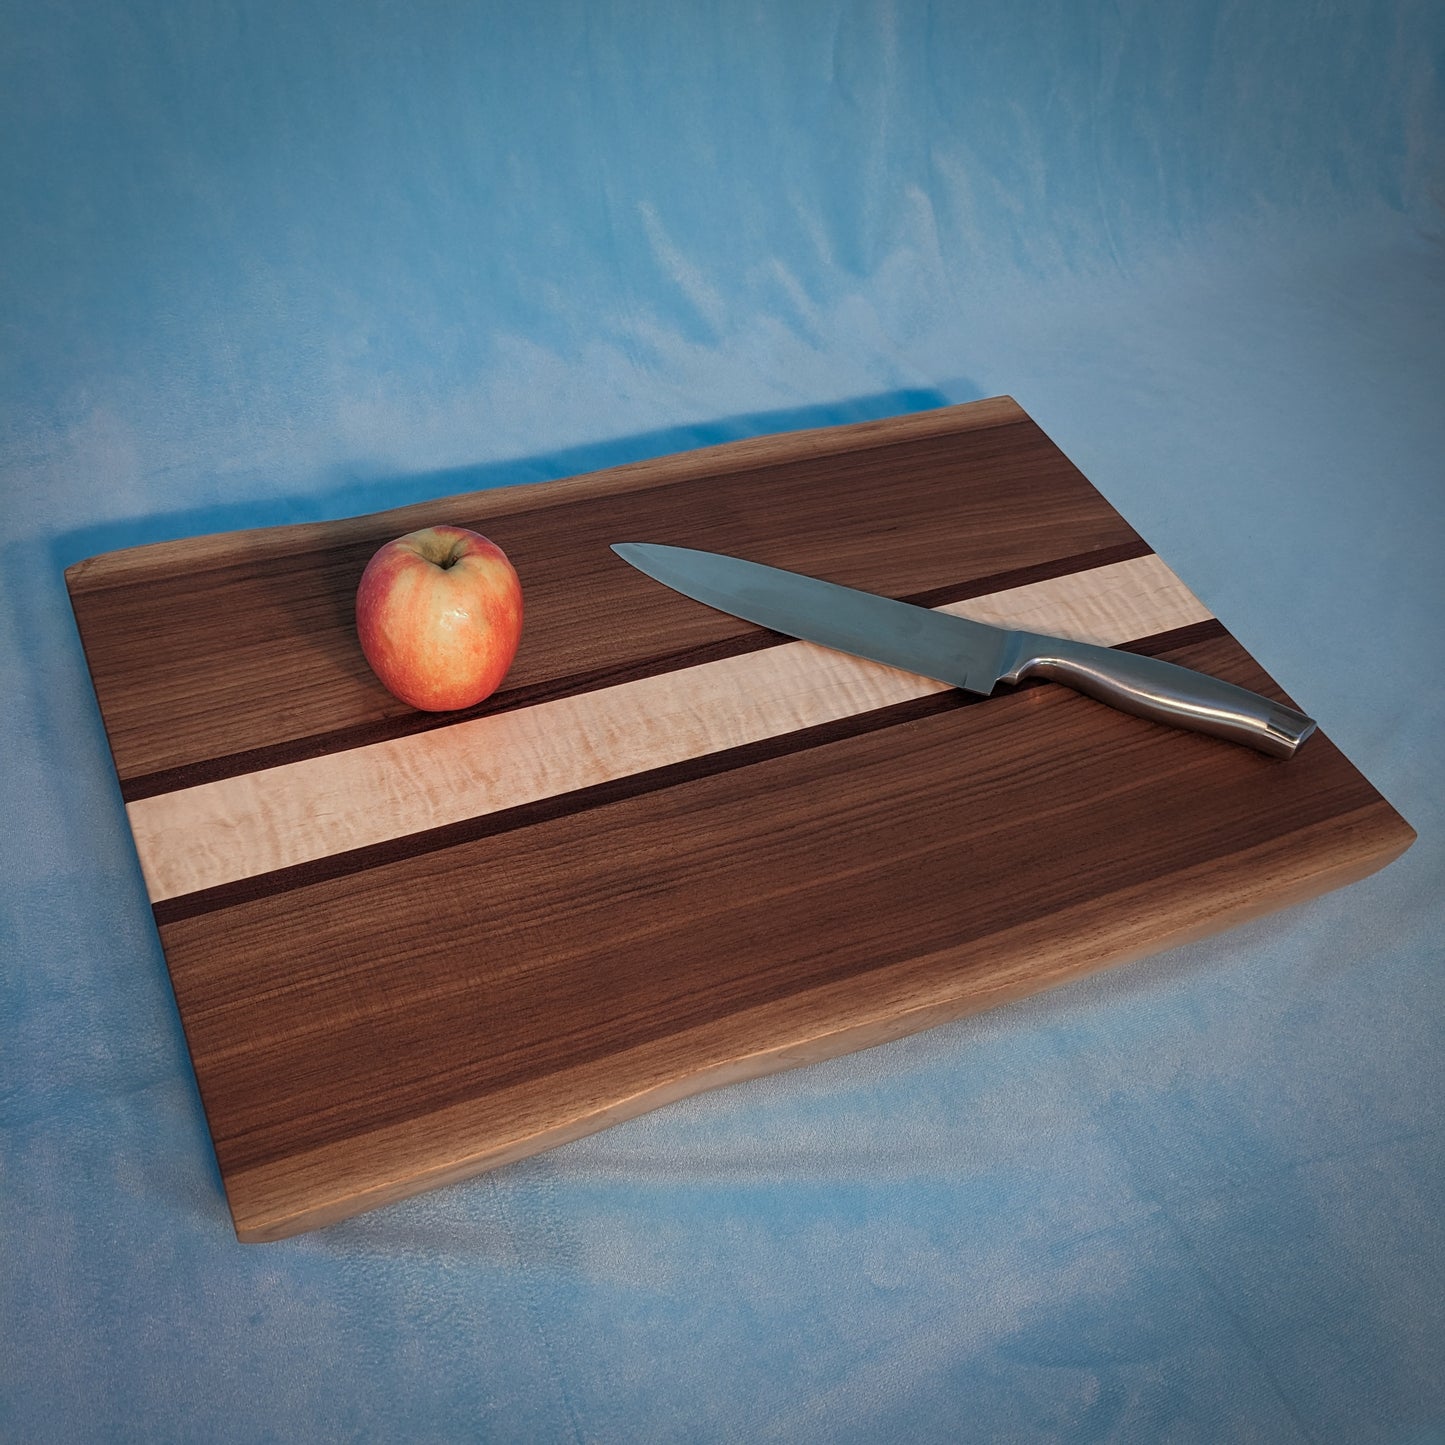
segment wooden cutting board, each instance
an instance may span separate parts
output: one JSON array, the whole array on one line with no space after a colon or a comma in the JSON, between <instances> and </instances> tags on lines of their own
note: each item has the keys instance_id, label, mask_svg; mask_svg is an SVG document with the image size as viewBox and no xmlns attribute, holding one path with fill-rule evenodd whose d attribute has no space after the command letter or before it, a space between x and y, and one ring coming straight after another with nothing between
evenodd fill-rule
<instances>
[{"instance_id":1,"label":"wooden cutting board","mask_svg":"<svg viewBox=\"0 0 1445 1445\"><path fill-rule=\"evenodd\" d=\"M692 1092L886 1040L1208 932L1365 876L1404 850L1414 833L1322 733L1288 762L1119 713L1055 685L1028 685L984 699L778 636L676 596L615 558L609 542L640 539L720 550L969 616L1131 647L1291 701L1012 400L1002 398L877 422L745 441L548 484L477 493L346 521L258 530L136 548L76 563L66 574L239 1238L272 1240L552 1146ZM522 648L503 690L468 714L421 715L392 699L370 675L353 633L352 600L364 563L384 540L438 520L482 530L509 553L524 583L527 618Z\"/></svg>"}]
</instances>

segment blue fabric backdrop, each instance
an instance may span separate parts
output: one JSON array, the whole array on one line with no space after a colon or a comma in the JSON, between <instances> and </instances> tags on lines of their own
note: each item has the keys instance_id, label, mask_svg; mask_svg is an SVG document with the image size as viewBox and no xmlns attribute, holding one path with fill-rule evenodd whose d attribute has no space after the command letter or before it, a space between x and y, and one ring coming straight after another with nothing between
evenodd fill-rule
<instances>
[{"instance_id":1,"label":"blue fabric backdrop","mask_svg":"<svg viewBox=\"0 0 1445 1445\"><path fill-rule=\"evenodd\" d=\"M1442 1001L1442 549L1445 533L1445 9L1433 0L820 0L764 6L739 0L412 0L94 0L45 5L0 4L0 1170L0 1438L17 1441L1251 1441L1445 1440L1445 1005ZM699 1098L471 1182L273 1247L235 1245L60 572L79 556L163 537L359 512L473 487L551 477L751 433L850 420L1003 392L1013 393L1422 833L1406 858L1359 886L1123 971L871 1052Z\"/></svg>"}]
</instances>

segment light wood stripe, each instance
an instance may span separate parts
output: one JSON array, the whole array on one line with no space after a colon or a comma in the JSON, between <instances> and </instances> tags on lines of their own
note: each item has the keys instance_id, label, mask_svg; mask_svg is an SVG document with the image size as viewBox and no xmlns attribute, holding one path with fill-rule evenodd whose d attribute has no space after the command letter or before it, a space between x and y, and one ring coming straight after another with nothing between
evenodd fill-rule
<instances>
[{"instance_id":1,"label":"light wood stripe","mask_svg":"<svg viewBox=\"0 0 1445 1445\"><path fill-rule=\"evenodd\" d=\"M156 902L473 818L946 690L946 685L799 641L426 732L137 800L127 808L151 901ZM1113 646L1210 619L1210 614L1158 557L1152 555L945 606L940 612Z\"/></svg>"},{"instance_id":2,"label":"light wood stripe","mask_svg":"<svg viewBox=\"0 0 1445 1445\"><path fill-rule=\"evenodd\" d=\"M406 711L344 724L321 733L286 736L241 752L204 756L172 768L121 777L121 791L125 803L311 758L455 725L463 716ZM595 651L587 657L588 666L519 687L510 676L504 689L464 716L471 717L534 706L561 698L778 645L776 638L753 628L682 650L654 656L643 655L621 663ZM936 608L1150 555L1148 545L1139 540L1098 548L945 587L935 587L901 598L916 606ZM374 705L374 678L366 684ZM629 573L634 570L619 562L617 567Z\"/></svg>"}]
</instances>

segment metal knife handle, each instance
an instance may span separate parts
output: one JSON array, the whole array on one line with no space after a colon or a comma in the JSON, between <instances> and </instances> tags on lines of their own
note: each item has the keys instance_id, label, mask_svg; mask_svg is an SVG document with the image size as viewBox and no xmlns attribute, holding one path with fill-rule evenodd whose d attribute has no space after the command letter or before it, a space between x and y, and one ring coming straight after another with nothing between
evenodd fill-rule
<instances>
[{"instance_id":1,"label":"metal knife handle","mask_svg":"<svg viewBox=\"0 0 1445 1445\"><path fill-rule=\"evenodd\" d=\"M1019 660L1000 680L1016 682L1027 676L1042 676L1065 684L1114 707L1176 727L1198 731L1247 745L1275 758L1290 758L1318 724L1299 712L1237 686L1196 671L1157 659L1096 645L1019 633L1015 654Z\"/></svg>"}]
</instances>

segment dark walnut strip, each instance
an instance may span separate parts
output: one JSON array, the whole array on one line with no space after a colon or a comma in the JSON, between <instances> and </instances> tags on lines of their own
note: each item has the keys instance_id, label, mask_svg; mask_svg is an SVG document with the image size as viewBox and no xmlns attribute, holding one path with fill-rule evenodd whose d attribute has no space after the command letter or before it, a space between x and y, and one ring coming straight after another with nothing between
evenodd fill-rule
<instances>
[{"instance_id":1,"label":"dark walnut strip","mask_svg":"<svg viewBox=\"0 0 1445 1445\"><path fill-rule=\"evenodd\" d=\"M1006 409L979 426L966 408L954 408L958 430L937 432L947 417L933 417L921 437L912 418L898 419L896 441L881 423L862 424L870 445L858 452L839 448L853 427L820 434L815 454L792 437L774 439L782 460L767 462L765 445L746 443L748 467L731 470L731 447L717 448L705 475L693 455L651 463L643 486L628 468L598 475L591 490L570 489L562 504L539 504L549 484L439 501L430 514L481 529L505 548L523 578L527 616L522 646L512 672L489 706L542 699L606 669L623 673L755 635L751 626L667 593L612 555L610 542L633 539L680 542L749 557L900 597L956 596L972 582L1140 548L1140 539L1029 420ZM224 760L300 756L417 725L411 712L384 691L365 665L353 631L356 581L377 545L419 521L413 508L368 518L365 530L344 522L285 529L286 550L268 550L265 532L239 534L228 559L223 539L200 539L196 565L185 565L184 543L155 549L154 566L113 569L80 564L71 574L72 599L122 785L144 780L138 794L201 776Z\"/></svg>"}]
</instances>

